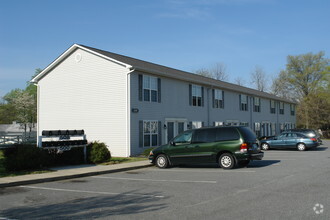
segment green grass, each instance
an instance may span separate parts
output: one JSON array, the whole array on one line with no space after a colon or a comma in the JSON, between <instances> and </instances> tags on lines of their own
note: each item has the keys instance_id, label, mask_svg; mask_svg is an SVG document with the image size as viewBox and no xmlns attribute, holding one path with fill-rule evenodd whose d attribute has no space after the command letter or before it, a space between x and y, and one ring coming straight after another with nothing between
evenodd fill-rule
<instances>
[{"instance_id":1,"label":"green grass","mask_svg":"<svg viewBox=\"0 0 330 220\"><path fill-rule=\"evenodd\" d=\"M22 175L31 174L37 174L42 173L53 172L55 171L45 170L36 170L18 171L9 171L11 172L6 171L4 165L3 166L4 161L4 157L3 152L4 151L0 150L0 178L2 177L6 177ZM116 164L133 162L147 160L147 158L145 157L131 157L127 158L123 157L112 157L109 162L101 163L101 165L109 165Z\"/></svg>"},{"instance_id":2,"label":"green grass","mask_svg":"<svg viewBox=\"0 0 330 220\"><path fill-rule=\"evenodd\" d=\"M135 162L140 161L147 160L147 158L143 157L128 157L130 158L122 157L112 157L109 162L105 162L100 164L103 165L109 165L123 163Z\"/></svg>"}]
</instances>

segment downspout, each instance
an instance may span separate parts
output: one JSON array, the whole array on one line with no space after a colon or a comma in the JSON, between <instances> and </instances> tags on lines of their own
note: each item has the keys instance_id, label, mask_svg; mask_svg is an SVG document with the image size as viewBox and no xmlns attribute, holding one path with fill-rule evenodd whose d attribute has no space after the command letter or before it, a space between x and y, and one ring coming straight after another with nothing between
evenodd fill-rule
<instances>
[{"instance_id":1,"label":"downspout","mask_svg":"<svg viewBox=\"0 0 330 220\"><path fill-rule=\"evenodd\" d=\"M127 90L127 126L126 130L127 134L126 149L126 157L132 156L131 155L131 138L130 140L131 134L131 109L131 105L130 82L130 74L136 70L131 66L129 67L128 67L130 71L128 72L126 77L127 83L126 82Z\"/></svg>"},{"instance_id":2,"label":"downspout","mask_svg":"<svg viewBox=\"0 0 330 220\"><path fill-rule=\"evenodd\" d=\"M39 107L40 109L40 88L38 83L34 82L32 82L37 88L37 145L38 147L42 147L41 142L42 144L41 139L41 137L39 135L40 127L39 123L40 115L39 117L40 112Z\"/></svg>"}]
</instances>

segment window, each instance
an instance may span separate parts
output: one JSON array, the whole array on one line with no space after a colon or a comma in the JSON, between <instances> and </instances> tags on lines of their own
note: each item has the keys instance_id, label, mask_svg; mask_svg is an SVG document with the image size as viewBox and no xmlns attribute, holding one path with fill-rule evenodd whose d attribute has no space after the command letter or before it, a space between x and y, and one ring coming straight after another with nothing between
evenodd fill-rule
<instances>
[{"instance_id":1,"label":"window","mask_svg":"<svg viewBox=\"0 0 330 220\"><path fill-rule=\"evenodd\" d=\"M247 126L248 128L249 124L248 122L247 122L240 122L240 126Z\"/></svg>"},{"instance_id":2,"label":"window","mask_svg":"<svg viewBox=\"0 0 330 220\"><path fill-rule=\"evenodd\" d=\"M202 86L194 85L190 85L190 105L195 106L203 106L203 88Z\"/></svg>"},{"instance_id":3,"label":"window","mask_svg":"<svg viewBox=\"0 0 330 220\"><path fill-rule=\"evenodd\" d=\"M185 132L174 139L173 142L176 144L189 144L191 141L192 135L192 131L187 131Z\"/></svg>"},{"instance_id":4,"label":"window","mask_svg":"<svg viewBox=\"0 0 330 220\"><path fill-rule=\"evenodd\" d=\"M213 89L213 108L224 108L224 92L223 90Z\"/></svg>"},{"instance_id":5,"label":"window","mask_svg":"<svg viewBox=\"0 0 330 220\"><path fill-rule=\"evenodd\" d=\"M295 114L295 105L291 104L290 105L290 112L293 117Z\"/></svg>"},{"instance_id":6,"label":"window","mask_svg":"<svg viewBox=\"0 0 330 220\"><path fill-rule=\"evenodd\" d=\"M256 122L255 124L254 122L254 131L257 137L260 137L261 134L260 129L261 131L260 127L260 123Z\"/></svg>"},{"instance_id":7,"label":"window","mask_svg":"<svg viewBox=\"0 0 330 220\"><path fill-rule=\"evenodd\" d=\"M258 97L254 97L254 112L260 112L260 98Z\"/></svg>"},{"instance_id":8,"label":"window","mask_svg":"<svg viewBox=\"0 0 330 220\"><path fill-rule=\"evenodd\" d=\"M215 142L216 136L216 129L201 129L203 130L198 130L194 131L193 140L192 142L195 143L206 143Z\"/></svg>"},{"instance_id":9,"label":"window","mask_svg":"<svg viewBox=\"0 0 330 220\"><path fill-rule=\"evenodd\" d=\"M236 140L240 139L240 136L236 128L220 127L222 128L217 128L216 137L216 141L221 141Z\"/></svg>"},{"instance_id":10,"label":"window","mask_svg":"<svg viewBox=\"0 0 330 220\"><path fill-rule=\"evenodd\" d=\"M154 77L145 75L139 75L139 99L140 101L155 102L160 102L160 98L161 80L162 79Z\"/></svg>"},{"instance_id":11,"label":"window","mask_svg":"<svg viewBox=\"0 0 330 220\"><path fill-rule=\"evenodd\" d=\"M226 124L224 125L229 126L238 126L239 125L239 121L237 120L226 120Z\"/></svg>"},{"instance_id":12,"label":"window","mask_svg":"<svg viewBox=\"0 0 330 220\"><path fill-rule=\"evenodd\" d=\"M248 100L247 95L240 95L240 110L243 111L248 111Z\"/></svg>"},{"instance_id":13,"label":"window","mask_svg":"<svg viewBox=\"0 0 330 220\"><path fill-rule=\"evenodd\" d=\"M270 112L271 114L275 114L276 110L275 112L275 101L274 100L270 100Z\"/></svg>"},{"instance_id":14,"label":"window","mask_svg":"<svg viewBox=\"0 0 330 220\"><path fill-rule=\"evenodd\" d=\"M284 104L285 103L281 102L279 104L279 114L284 114Z\"/></svg>"},{"instance_id":15,"label":"window","mask_svg":"<svg viewBox=\"0 0 330 220\"><path fill-rule=\"evenodd\" d=\"M223 126L225 124L223 122L215 121L214 124L214 126Z\"/></svg>"},{"instance_id":16,"label":"window","mask_svg":"<svg viewBox=\"0 0 330 220\"><path fill-rule=\"evenodd\" d=\"M197 129L203 127L203 122L199 121L193 121L192 124L192 129Z\"/></svg>"},{"instance_id":17,"label":"window","mask_svg":"<svg viewBox=\"0 0 330 220\"><path fill-rule=\"evenodd\" d=\"M276 124L275 123L271 123L271 135L274 136L275 136L276 132Z\"/></svg>"},{"instance_id":18,"label":"window","mask_svg":"<svg viewBox=\"0 0 330 220\"><path fill-rule=\"evenodd\" d=\"M155 121L152 120L148 121L143 121L143 146L146 147L153 147L158 145L158 121Z\"/></svg>"}]
</instances>

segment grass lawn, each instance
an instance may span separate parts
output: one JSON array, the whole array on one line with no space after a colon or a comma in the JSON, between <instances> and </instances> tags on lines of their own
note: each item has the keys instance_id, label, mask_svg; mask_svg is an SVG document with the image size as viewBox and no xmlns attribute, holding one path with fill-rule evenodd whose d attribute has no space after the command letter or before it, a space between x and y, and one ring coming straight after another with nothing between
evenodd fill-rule
<instances>
[{"instance_id":1,"label":"grass lawn","mask_svg":"<svg viewBox=\"0 0 330 220\"><path fill-rule=\"evenodd\" d=\"M3 164L4 162L4 157L3 152L4 151L0 150L0 178L3 177L14 176L30 174L34 174L50 172L55 172L46 169L44 170L39 170L21 171L6 171ZM127 158L123 157L112 157L109 162L102 163L101 165L109 165L122 163L126 163L140 161L147 160L147 158L143 157L131 157Z\"/></svg>"}]
</instances>

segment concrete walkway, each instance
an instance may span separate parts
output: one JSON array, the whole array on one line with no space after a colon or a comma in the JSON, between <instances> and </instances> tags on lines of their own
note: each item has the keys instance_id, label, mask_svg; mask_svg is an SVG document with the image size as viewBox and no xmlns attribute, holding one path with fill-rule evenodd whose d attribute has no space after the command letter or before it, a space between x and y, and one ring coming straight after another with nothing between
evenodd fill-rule
<instances>
[{"instance_id":1,"label":"concrete walkway","mask_svg":"<svg viewBox=\"0 0 330 220\"><path fill-rule=\"evenodd\" d=\"M5 187L24 185L61 180L81 177L98 175L102 174L118 172L142 168L146 167L151 166L148 160L144 160L146 161L142 161L126 163L110 165L84 165L72 166L60 167L50 168L55 172L51 172L39 174L35 174L23 175L12 177L4 177L0 178L0 188Z\"/></svg>"}]
</instances>

